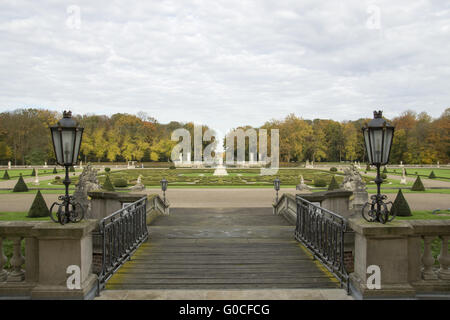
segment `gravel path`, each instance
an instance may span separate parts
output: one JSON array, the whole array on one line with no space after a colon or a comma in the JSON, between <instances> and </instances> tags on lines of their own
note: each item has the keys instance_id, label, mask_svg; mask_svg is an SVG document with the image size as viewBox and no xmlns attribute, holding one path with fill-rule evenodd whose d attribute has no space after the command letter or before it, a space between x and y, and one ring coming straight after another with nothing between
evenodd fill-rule
<instances>
[{"instance_id":1,"label":"gravel path","mask_svg":"<svg viewBox=\"0 0 450 320\"><path fill-rule=\"evenodd\" d=\"M172 207L221 207L225 208L240 207L270 207L275 197L275 193L273 189L265 188L252 188L220 189L216 188L212 189L200 188L184 189L171 189L169 188L165 194ZM405 196L412 210L424 210L445 209L450 208L450 196L447 194L414 194L404 193ZM34 198L34 194L0 194L0 211L28 211ZM43 194L48 206L57 200L58 194ZM285 192L290 193L297 193L295 189L291 188L281 188L280 195ZM147 189L144 193L156 193L161 194L160 189ZM395 198L396 194L388 194L388 198L393 201Z\"/></svg>"}]
</instances>

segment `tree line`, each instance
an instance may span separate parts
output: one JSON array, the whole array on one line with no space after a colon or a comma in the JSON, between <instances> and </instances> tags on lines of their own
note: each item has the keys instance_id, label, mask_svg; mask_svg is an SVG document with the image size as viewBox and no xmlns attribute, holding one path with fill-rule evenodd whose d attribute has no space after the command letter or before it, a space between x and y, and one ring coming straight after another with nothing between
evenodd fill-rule
<instances>
[{"instance_id":1,"label":"tree line","mask_svg":"<svg viewBox=\"0 0 450 320\"><path fill-rule=\"evenodd\" d=\"M169 161L172 149L177 142L171 140L171 134L175 129L184 128L188 130L193 138L194 123L171 122L167 124L161 124L154 118L140 111L137 115L118 113L111 116L87 114L73 116L85 129L79 158L85 162L116 162L136 160L145 162L152 161ZM365 161L366 157L361 128L371 119L362 119L341 122L327 119L306 120L291 113L285 119L268 121L259 128L266 129L269 135L271 129L279 129L281 162L322 161ZM56 123L63 115L49 110L28 108L0 113L0 163L5 164L9 161L16 165L54 163L55 159L50 134L48 127ZM396 126L391 155L391 163L427 164L439 162L443 164L450 161L450 108L447 108L439 118L434 119L425 112L418 114L410 110L393 119L386 119ZM245 130L251 126L239 127Z\"/></svg>"}]
</instances>

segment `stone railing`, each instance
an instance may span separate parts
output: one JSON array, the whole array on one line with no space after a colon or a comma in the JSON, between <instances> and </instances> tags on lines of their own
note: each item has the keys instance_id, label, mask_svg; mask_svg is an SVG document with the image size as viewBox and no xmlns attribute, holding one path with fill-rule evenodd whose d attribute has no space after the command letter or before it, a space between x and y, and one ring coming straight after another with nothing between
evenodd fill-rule
<instances>
[{"instance_id":1,"label":"stone railing","mask_svg":"<svg viewBox=\"0 0 450 320\"><path fill-rule=\"evenodd\" d=\"M285 193L278 199L278 201L277 202L273 204L273 213L276 215L282 215L293 225L295 225L296 221L297 211L297 206L295 196L291 194Z\"/></svg>"},{"instance_id":2,"label":"stone railing","mask_svg":"<svg viewBox=\"0 0 450 320\"><path fill-rule=\"evenodd\" d=\"M450 298L450 258L448 250L448 242L450 238L450 220L413 220L407 221L395 220L384 225L377 223L370 223L358 218L348 220L355 233L355 271L350 275L353 292L357 298L420 298L428 296ZM372 275L373 271L368 270L374 266L380 270L380 288L373 287L374 278ZM432 254L432 241L437 239L440 253L436 260Z\"/></svg>"},{"instance_id":3,"label":"stone railing","mask_svg":"<svg viewBox=\"0 0 450 320\"><path fill-rule=\"evenodd\" d=\"M63 226L52 222L28 222L16 221L0 222L0 298L45 299L81 299L92 298L95 293L97 277L92 271L92 231L96 226L96 220L85 220L79 223L74 223ZM5 252L6 247L10 245L6 242L12 242L12 256L7 259ZM76 274L74 280L74 286L68 285L68 278L72 273ZM25 256L22 255L23 240L25 249ZM9 261L10 268L4 269Z\"/></svg>"}]
</instances>

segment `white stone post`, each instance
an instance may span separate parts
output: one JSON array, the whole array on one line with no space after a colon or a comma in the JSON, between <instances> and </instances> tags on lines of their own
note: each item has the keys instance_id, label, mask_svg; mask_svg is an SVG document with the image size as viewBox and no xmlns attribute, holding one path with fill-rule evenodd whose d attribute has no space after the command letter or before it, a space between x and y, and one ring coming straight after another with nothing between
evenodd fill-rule
<instances>
[{"instance_id":1,"label":"white stone post","mask_svg":"<svg viewBox=\"0 0 450 320\"><path fill-rule=\"evenodd\" d=\"M25 273L23 269L21 267L23 263L24 265L25 260L21 252L21 245L22 237L15 237L11 239L13 242L13 255L10 261L12 267L12 271L9 274L7 280L10 282L20 282L24 280L25 278Z\"/></svg>"},{"instance_id":2,"label":"white stone post","mask_svg":"<svg viewBox=\"0 0 450 320\"><path fill-rule=\"evenodd\" d=\"M8 161L8 169L11 169L11 161Z\"/></svg>"},{"instance_id":3,"label":"white stone post","mask_svg":"<svg viewBox=\"0 0 450 320\"><path fill-rule=\"evenodd\" d=\"M35 172L35 179L33 184L38 186L39 184L38 170L36 167Z\"/></svg>"},{"instance_id":4,"label":"white stone post","mask_svg":"<svg viewBox=\"0 0 450 320\"><path fill-rule=\"evenodd\" d=\"M436 273L433 270L433 265L435 261L434 257L432 256L431 245L432 242L435 237L436 236L423 236L424 246L424 251L422 257L423 268L422 272L422 276L424 280L436 279L438 278Z\"/></svg>"}]
</instances>

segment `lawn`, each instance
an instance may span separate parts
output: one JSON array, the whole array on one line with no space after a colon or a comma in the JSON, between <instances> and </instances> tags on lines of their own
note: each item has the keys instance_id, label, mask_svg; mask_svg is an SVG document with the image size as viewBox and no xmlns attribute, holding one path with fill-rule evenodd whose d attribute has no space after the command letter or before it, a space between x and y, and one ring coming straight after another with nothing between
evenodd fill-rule
<instances>
[{"instance_id":1,"label":"lawn","mask_svg":"<svg viewBox=\"0 0 450 320\"><path fill-rule=\"evenodd\" d=\"M17 179L21 173L23 177L32 177L32 173L33 169L31 168L29 169L7 169L10 179ZM53 172L53 167L48 167L50 168L42 169L38 169L38 176L43 176L55 174ZM64 176L64 169L60 168L57 168L58 173L62 176ZM0 170L0 180L1 182L5 171L5 170ZM77 172L82 170L76 169Z\"/></svg>"},{"instance_id":2,"label":"lawn","mask_svg":"<svg viewBox=\"0 0 450 320\"><path fill-rule=\"evenodd\" d=\"M434 168L405 168L406 172L409 177L418 175L427 179L433 170L436 177L436 180L449 181L450 181L450 169ZM388 173L401 176L402 174L402 170L397 168L397 169L388 168Z\"/></svg>"}]
</instances>

